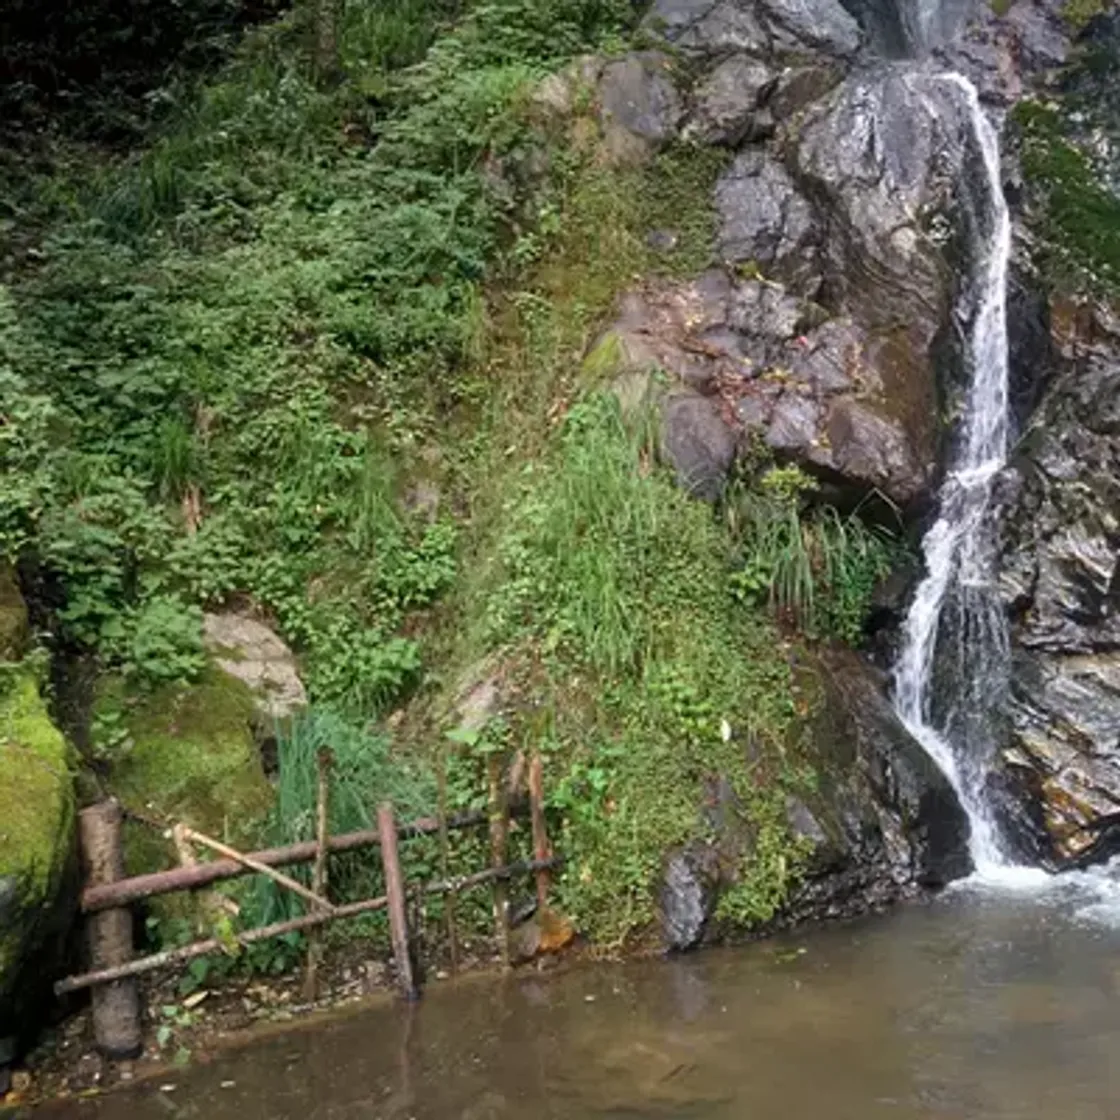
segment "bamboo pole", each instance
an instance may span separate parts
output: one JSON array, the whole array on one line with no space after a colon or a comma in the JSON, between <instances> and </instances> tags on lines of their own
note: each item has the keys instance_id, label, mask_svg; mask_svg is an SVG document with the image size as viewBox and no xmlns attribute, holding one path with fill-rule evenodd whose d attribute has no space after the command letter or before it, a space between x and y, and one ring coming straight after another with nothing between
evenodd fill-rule
<instances>
[{"instance_id":1,"label":"bamboo pole","mask_svg":"<svg viewBox=\"0 0 1120 1120\"><path fill-rule=\"evenodd\" d=\"M539 753L534 753L530 761L528 777L530 813L534 858L538 861L547 860L551 854L544 808L543 777L543 763ZM542 912L547 906L547 899L550 882L548 870L543 867L536 872L536 881L538 906Z\"/></svg>"},{"instance_id":2,"label":"bamboo pole","mask_svg":"<svg viewBox=\"0 0 1120 1120\"><path fill-rule=\"evenodd\" d=\"M487 765L489 784L489 826L492 868L496 869L505 865L508 851L508 803L501 779L502 759L497 752L487 755ZM493 913L500 960L504 968L509 968L511 959L508 902L508 892L503 878L495 877L493 885Z\"/></svg>"},{"instance_id":3,"label":"bamboo pole","mask_svg":"<svg viewBox=\"0 0 1120 1120\"><path fill-rule=\"evenodd\" d=\"M209 848L221 855L240 863L246 868L264 875L283 887L303 898L317 908L330 912L333 908L329 902L291 877L255 860L254 858L191 828L183 828L183 834L185 838Z\"/></svg>"},{"instance_id":4,"label":"bamboo pole","mask_svg":"<svg viewBox=\"0 0 1120 1120\"><path fill-rule=\"evenodd\" d=\"M400 867L396 828L392 802L384 802L378 808L378 825L381 838L381 850L388 904L391 940L400 988L405 999L414 999L419 995L414 981L409 948L409 938L404 885Z\"/></svg>"},{"instance_id":5,"label":"bamboo pole","mask_svg":"<svg viewBox=\"0 0 1120 1120\"><path fill-rule=\"evenodd\" d=\"M446 750L442 748L439 754L437 775L438 791L438 817L440 825L439 834L441 873L446 880L450 876L450 847L447 811ZM457 892L453 889L447 893L444 910L446 931L448 940L451 974L457 974L459 965L459 955L457 931Z\"/></svg>"},{"instance_id":6,"label":"bamboo pole","mask_svg":"<svg viewBox=\"0 0 1120 1120\"><path fill-rule=\"evenodd\" d=\"M134 979L123 977L99 987L93 992L92 1013L95 1041L103 1056L115 1060L136 1058L142 1051L142 1034L138 988ZM124 869L121 830L123 816L119 802L109 799L82 810L78 816L83 868L87 882L106 884L123 877ZM132 914L122 907L103 911L87 919L87 932L90 963L94 970L121 968L129 963L133 949Z\"/></svg>"},{"instance_id":7,"label":"bamboo pole","mask_svg":"<svg viewBox=\"0 0 1120 1120\"><path fill-rule=\"evenodd\" d=\"M81 906L84 913L95 913L175 891L199 889L216 882L239 877L246 873L245 862L230 858L217 860L190 868L180 868L138 876L116 882L88 886L82 893ZM254 866L266 865L270 868L310 862L315 858L318 846L314 840L292 845L262 850L247 854ZM336 854L376 846L381 842L377 829L366 829L336 836L327 841L329 853ZM402 838L439 833L439 818L431 817L400 825L397 833ZM447 828L456 830L475 826L489 819L486 811L470 811L451 817L447 822ZM512 809L516 814L526 808L518 802Z\"/></svg>"},{"instance_id":8,"label":"bamboo pole","mask_svg":"<svg viewBox=\"0 0 1120 1120\"><path fill-rule=\"evenodd\" d=\"M135 976L214 953L226 952L228 943L216 937L178 948L164 951L123 964L66 978L54 985L55 995L61 995ZM238 934L235 939L239 945L245 946L288 933L310 929L329 922L361 915L387 908L388 898L382 897L337 906L332 913L317 912ZM520 862L497 869L491 868L468 876L427 884L424 889L426 893L439 894L453 889L460 893L489 882L498 877L506 878L539 870L536 860ZM546 865L553 868L561 861L555 856Z\"/></svg>"},{"instance_id":9,"label":"bamboo pole","mask_svg":"<svg viewBox=\"0 0 1120 1120\"><path fill-rule=\"evenodd\" d=\"M329 781L331 762L331 752L326 748L321 748L317 755L318 777L317 804L317 848L312 877L312 892L327 901L328 873L328 859ZM320 931L316 928L309 936L303 993L306 1000L311 1001L318 997L318 971L322 956L322 941Z\"/></svg>"}]
</instances>

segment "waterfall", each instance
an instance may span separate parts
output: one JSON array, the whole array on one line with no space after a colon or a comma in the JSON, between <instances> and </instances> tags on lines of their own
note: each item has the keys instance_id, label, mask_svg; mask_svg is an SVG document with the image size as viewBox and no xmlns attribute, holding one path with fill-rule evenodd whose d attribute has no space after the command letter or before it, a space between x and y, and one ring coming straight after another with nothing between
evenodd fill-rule
<instances>
[{"instance_id":1,"label":"waterfall","mask_svg":"<svg viewBox=\"0 0 1120 1120\"><path fill-rule=\"evenodd\" d=\"M970 247L971 268L956 311L966 337L964 362L968 385L962 424L939 496L938 517L922 541L926 575L918 587L905 622L902 649L895 667L894 703L899 717L950 780L970 821L972 859L980 872L1011 864L986 794L986 780L997 743L997 729L1005 707L1010 663L1007 624L996 586L996 531L992 489L1006 458L1008 441L1008 359L1006 288L1011 242L1011 221L1002 190L998 135L981 108L975 86L958 74L943 74L938 78L958 91L971 133L961 174L962 215Z\"/></svg>"}]
</instances>

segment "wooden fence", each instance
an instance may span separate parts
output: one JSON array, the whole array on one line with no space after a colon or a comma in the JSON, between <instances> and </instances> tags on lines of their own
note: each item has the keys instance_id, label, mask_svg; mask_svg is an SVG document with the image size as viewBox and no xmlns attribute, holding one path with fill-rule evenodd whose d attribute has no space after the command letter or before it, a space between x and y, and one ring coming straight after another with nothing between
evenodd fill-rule
<instances>
[{"instance_id":1,"label":"wooden fence","mask_svg":"<svg viewBox=\"0 0 1120 1120\"><path fill-rule=\"evenodd\" d=\"M514 766L510 783L503 782L501 760L495 755L488 762L489 809L449 817L445 811L446 792L441 771L439 816L398 824L390 801L379 805L376 828L334 836L327 835L330 754L320 752L316 840L246 854L179 823L170 829L182 865L171 870L128 878L124 877L121 830L124 814L118 802L109 799L82 810L78 821L85 881L80 903L86 924L90 970L55 983L56 995L91 989L94 1032L98 1048L109 1058L135 1057L143 1047L137 976L155 970L177 966L199 957L247 946L292 932L310 932L304 987L306 996L314 999L321 948L318 931L329 922L387 910L398 989L406 999L418 996L406 902L408 893L447 895L445 917L453 972L459 963L454 903L461 892L487 884L492 888L494 924L503 965L510 965L508 882L512 877L535 874L539 906L546 904L550 870L560 861L551 852L545 822L541 760L538 756ZM131 904L177 891L196 890L248 874L262 874L306 901L308 913L288 920L135 958ZM379 847L386 890L382 896L336 905L329 900L329 855ZM487 824L490 842L490 867L459 878L448 875L449 832ZM402 877L398 841L425 835L438 836L442 879L408 886ZM508 837L511 816L529 816L532 830L533 859L508 863ZM281 872L280 867L313 863L310 887ZM197 846L217 857L200 863L195 856ZM516 796L527 768L528 798Z\"/></svg>"}]
</instances>

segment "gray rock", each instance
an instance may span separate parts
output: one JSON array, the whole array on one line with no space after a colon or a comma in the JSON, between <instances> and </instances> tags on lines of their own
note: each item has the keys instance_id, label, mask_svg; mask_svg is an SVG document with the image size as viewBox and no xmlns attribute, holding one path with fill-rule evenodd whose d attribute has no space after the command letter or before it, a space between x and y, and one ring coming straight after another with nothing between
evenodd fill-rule
<instances>
[{"instance_id":1,"label":"gray rock","mask_svg":"<svg viewBox=\"0 0 1120 1120\"><path fill-rule=\"evenodd\" d=\"M745 140L758 138L766 133L759 112L776 80L775 73L765 64L749 57L740 55L726 60L716 67L695 91L693 115L687 133L702 142L736 147Z\"/></svg>"},{"instance_id":2,"label":"gray rock","mask_svg":"<svg viewBox=\"0 0 1120 1120\"><path fill-rule=\"evenodd\" d=\"M300 678L294 654L274 631L249 615L236 612L204 614L204 642L219 667L248 686L252 690L259 713L272 722L285 719L307 704L306 691Z\"/></svg>"},{"instance_id":3,"label":"gray rock","mask_svg":"<svg viewBox=\"0 0 1120 1120\"><path fill-rule=\"evenodd\" d=\"M861 33L858 23L837 0L759 0L765 12L777 47L795 50L807 47L818 49L827 54L842 58L854 55L861 45Z\"/></svg>"},{"instance_id":4,"label":"gray rock","mask_svg":"<svg viewBox=\"0 0 1120 1120\"><path fill-rule=\"evenodd\" d=\"M741 153L718 181L715 191L715 203L719 219L717 241L721 257L730 264L754 263L770 278L789 283L811 298L820 284L816 243L819 236L809 204L798 192L789 174L781 164L762 151L749 150Z\"/></svg>"},{"instance_id":5,"label":"gray rock","mask_svg":"<svg viewBox=\"0 0 1120 1120\"><path fill-rule=\"evenodd\" d=\"M701 942L718 899L720 877L718 857L712 848L701 842L694 842L666 854L658 892L659 910L663 942L668 950L682 951L692 948Z\"/></svg>"},{"instance_id":6,"label":"gray rock","mask_svg":"<svg viewBox=\"0 0 1120 1120\"><path fill-rule=\"evenodd\" d=\"M655 51L633 52L604 66L599 85L599 102L605 154L611 163L622 166L641 163L677 135L683 114L683 103L671 77L672 61L668 55Z\"/></svg>"},{"instance_id":7,"label":"gray rock","mask_svg":"<svg viewBox=\"0 0 1120 1120\"><path fill-rule=\"evenodd\" d=\"M655 0L643 24L648 32L662 36L679 49L709 55L722 55L733 52L802 54L817 50L839 57L850 57L858 50L861 40L860 27L837 0L760 0L756 4L745 0Z\"/></svg>"},{"instance_id":8,"label":"gray rock","mask_svg":"<svg viewBox=\"0 0 1120 1120\"><path fill-rule=\"evenodd\" d=\"M803 111L829 94L843 78L843 68L833 63L821 62L786 67L777 78L772 92L766 102L766 106L777 122L789 131L791 126L797 127Z\"/></svg>"},{"instance_id":9,"label":"gray rock","mask_svg":"<svg viewBox=\"0 0 1120 1120\"><path fill-rule=\"evenodd\" d=\"M760 54L769 51L771 39L753 6L732 0L655 0L646 16L644 27L650 33L661 36L678 49L697 53L722 55L736 51Z\"/></svg>"},{"instance_id":10,"label":"gray rock","mask_svg":"<svg viewBox=\"0 0 1120 1120\"><path fill-rule=\"evenodd\" d=\"M696 497L711 501L717 500L722 493L737 451L737 435L721 416L717 401L694 393L686 393L669 397L663 408L662 452L667 461L673 466L680 484Z\"/></svg>"}]
</instances>

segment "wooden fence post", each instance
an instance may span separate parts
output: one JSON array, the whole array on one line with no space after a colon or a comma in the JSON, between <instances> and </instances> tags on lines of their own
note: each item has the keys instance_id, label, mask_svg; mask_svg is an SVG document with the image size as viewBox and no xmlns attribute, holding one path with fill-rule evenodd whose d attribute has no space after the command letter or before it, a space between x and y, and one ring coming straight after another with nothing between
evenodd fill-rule
<instances>
[{"instance_id":1,"label":"wooden fence post","mask_svg":"<svg viewBox=\"0 0 1120 1120\"><path fill-rule=\"evenodd\" d=\"M502 780L502 760L500 754L492 753L487 758L489 786L489 816L492 869L496 871L506 865L508 849L508 799ZM503 967L509 969L511 960L508 896L508 887L504 878L497 876L493 882L493 911L500 959Z\"/></svg>"},{"instance_id":2,"label":"wooden fence post","mask_svg":"<svg viewBox=\"0 0 1120 1120\"><path fill-rule=\"evenodd\" d=\"M399 859L397 832L392 802L383 802L378 809L378 824L388 906L391 939L400 987L403 997L410 1000L417 998L419 994L414 981L410 955L405 894Z\"/></svg>"},{"instance_id":3,"label":"wooden fence post","mask_svg":"<svg viewBox=\"0 0 1120 1120\"><path fill-rule=\"evenodd\" d=\"M534 859L540 863L551 858L544 807L543 778L543 763L539 753L534 753L530 761L528 781L530 804L530 811ZM549 871L542 866L536 873L538 907L542 911L546 908L550 879Z\"/></svg>"},{"instance_id":4,"label":"wooden fence post","mask_svg":"<svg viewBox=\"0 0 1120 1120\"><path fill-rule=\"evenodd\" d=\"M131 1059L139 1055L143 1048L138 985L134 976L95 986L92 992L92 1012L95 1041L103 1055L113 1060ZM83 810L79 813L79 830L83 869L87 884L101 886L125 878L121 834L123 814L119 803L111 798ZM132 915L128 907L116 907L87 917L88 947L91 967L96 970L127 964L132 957L133 943Z\"/></svg>"},{"instance_id":5,"label":"wooden fence post","mask_svg":"<svg viewBox=\"0 0 1120 1120\"><path fill-rule=\"evenodd\" d=\"M312 892L322 898L327 899L328 876L329 802L329 782L332 757L329 748L321 747L317 754L318 775L316 833L317 850L312 872ZM318 997L318 971L322 958L322 933L316 928L309 933L303 995L309 1003Z\"/></svg>"},{"instance_id":6,"label":"wooden fence post","mask_svg":"<svg viewBox=\"0 0 1120 1120\"><path fill-rule=\"evenodd\" d=\"M445 881L450 881L450 845L447 815L447 793L446 748L442 748L439 755L437 776L438 784L438 808L441 873ZM457 907L458 895L453 885L446 895L444 906L445 914L445 923L448 940L451 975L457 974L459 966L459 954L457 930Z\"/></svg>"}]
</instances>

